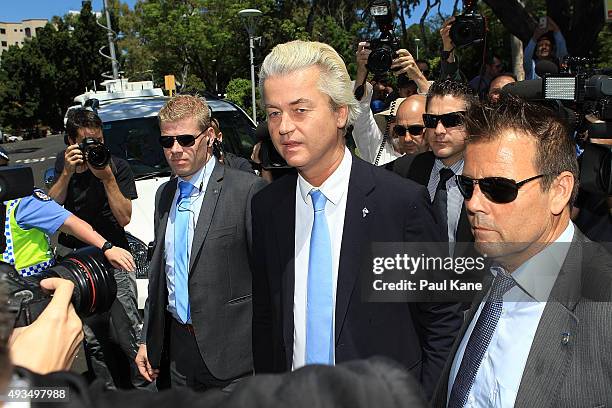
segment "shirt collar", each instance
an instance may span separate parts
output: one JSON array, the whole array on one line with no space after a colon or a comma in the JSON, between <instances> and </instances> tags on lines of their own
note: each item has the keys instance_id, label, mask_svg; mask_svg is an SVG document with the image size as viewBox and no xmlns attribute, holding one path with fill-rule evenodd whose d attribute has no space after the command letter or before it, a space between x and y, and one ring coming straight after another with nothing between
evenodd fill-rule
<instances>
[{"instance_id":1,"label":"shirt collar","mask_svg":"<svg viewBox=\"0 0 612 408\"><path fill-rule=\"evenodd\" d=\"M443 168L448 168L452 170L455 175L460 174L462 174L463 169L464 165L464 161L463 157L455 163L453 165L449 167L443 164L443 163L440 159L436 158L434 164L434 166L432 172L438 172Z\"/></svg>"},{"instance_id":2,"label":"shirt collar","mask_svg":"<svg viewBox=\"0 0 612 408\"><path fill-rule=\"evenodd\" d=\"M511 274L517 285L521 289L521 293L524 293L534 300L541 302L545 302L548 298L567 255L570 246L573 238L575 229L573 223L569 221L568 225L561 235L551 244L525 262ZM494 276L496 271L492 270Z\"/></svg>"},{"instance_id":3,"label":"shirt collar","mask_svg":"<svg viewBox=\"0 0 612 408\"><path fill-rule=\"evenodd\" d=\"M345 147L343 159L338 167L322 185L318 188L332 204L337 206L346 190L344 187L348 185L352 163L352 157L350 151ZM311 205L311 200L309 197L310 190L318 189L309 183L298 173L298 184L300 195L306 204Z\"/></svg>"},{"instance_id":4,"label":"shirt collar","mask_svg":"<svg viewBox=\"0 0 612 408\"><path fill-rule=\"evenodd\" d=\"M177 184L182 181L187 182L193 185L199 194L204 187L204 181L207 175L211 174L214 168L217 161L213 155L201 169L196 172L190 180L186 180L181 177L177 177Z\"/></svg>"}]
</instances>

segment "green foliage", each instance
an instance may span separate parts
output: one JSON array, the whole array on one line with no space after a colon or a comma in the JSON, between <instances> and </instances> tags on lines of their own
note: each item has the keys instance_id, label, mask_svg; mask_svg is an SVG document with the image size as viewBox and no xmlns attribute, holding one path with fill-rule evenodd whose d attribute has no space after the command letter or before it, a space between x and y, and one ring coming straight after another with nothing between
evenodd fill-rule
<instances>
[{"instance_id":1,"label":"green foliage","mask_svg":"<svg viewBox=\"0 0 612 408\"><path fill-rule=\"evenodd\" d=\"M98 49L106 44L104 31L97 26L89 3L85 3L79 16L69 16L69 25L61 18L54 19L55 25L47 24L37 36L25 42L22 48L12 47L2 55L2 63L0 67L0 123L10 126L15 129L24 129L47 125L58 131L63 125L63 115L75 96L81 93L96 80L100 80L100 74L111 66L108 61L98 54Z\"/></svg>"},{"instance_id":2,"label":"green foliage","mask_svg":"<svg viewBox=\"0 0 612 408\"><path fill-rule=\"evenodd\" d=\"M226 99L238 105L252 118L252 88L250 80L241 78L234 78L228 84L226 90ZM265 119L265 113L260 109L258 109L257 116L259 120ZM256 89L256 100L259 101L260 97L258 86Z\"/></svg>"}]
</instances>

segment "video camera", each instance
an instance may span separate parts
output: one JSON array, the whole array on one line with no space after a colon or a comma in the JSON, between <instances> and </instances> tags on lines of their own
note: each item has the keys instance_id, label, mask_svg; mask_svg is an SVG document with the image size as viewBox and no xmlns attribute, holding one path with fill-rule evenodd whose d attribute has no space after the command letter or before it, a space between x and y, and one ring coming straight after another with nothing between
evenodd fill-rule
<instances>
[{"instance_id":1,"label":"video camera","mask_svg":"<svg viewBox=\"0 0 612 408\"><path fill-rule=\"evenodd\" d=\"M81 318L109 310L116 297L116 283L110 267L99 249L92 247L88 247L72 253L61 260L56 264L41 273L34 276L24 277L19 274L12 265L0 261L0 277L8 291L8 308L14 317L15 327L29 325L37 318L51 300L51 296L48 291L40 287L40 280L50 277L60 277L72 281L75 287L72 297L72 303ZM33 175L31 167L14 166L0 169L0 202L21 198L30 195L34 189Z\"/></svg>"},{"instance_id":2,"label":"video camera","mask_svg":"<svg viewBox=\"0 0 612 408\"><path fill-rule=\"evenodd\" d=\"M378 76L386 74L390 69L397 50L399 49L399 42L395 36L394 31L393 17L390 9L390 5L389 1L383 0L377 0L370 3L369 8L369 14L373 17L378 28L381 33L379 37L374 39L369 40L371 52L368 58L366 66L369 71Z\"/></svg>"},{"instance_id":3,"label":"video camera","mask_svg":"<svg viewBox=\"0 0 612 408\"><path fill-rule=\"evenodd\" d=\"M596 69L587 58L566 57L562 62L559 69L554 64L554 70L548 61L540 61L536 66L536 71L543 79L521 81L506 85L501 91L534 102L539 102L555 111L559 117L567 121L571 131L578 135L588 133L589 138L598 139L612 139L612 73L612 69ZM590 143L589 141L578 138L576 142L584 150L580 159L580 187L586 191L595 194L612 195L612 147Z\"/></svg>"},{"instance_id":4,"label":"video camera","mask_svg":"<svg viewBox=\"0 0 612 408\"><path fill-rule=\"evenodd\" d=\"M85 138L79 145L79 149L82 151L85 162L89 162L91 166L97 169L101 169L105 167L109 164L111 158L111 154L109 149L102 143L95 139L91 138Z\"/></svg>"},{"instance_id":5,"label":"video camera","mask_svg":"<svg viewBox=\"0 0 612 408\"><path fill-rule=\"evenodd\" d=\"M464 0L464 13L455 17L455 21L452 24L449 35L455 47L464 47L482 42L484 40L486 32L485 18L476 11L476 2L473 0Z\"/></svg>"}]
</instances>

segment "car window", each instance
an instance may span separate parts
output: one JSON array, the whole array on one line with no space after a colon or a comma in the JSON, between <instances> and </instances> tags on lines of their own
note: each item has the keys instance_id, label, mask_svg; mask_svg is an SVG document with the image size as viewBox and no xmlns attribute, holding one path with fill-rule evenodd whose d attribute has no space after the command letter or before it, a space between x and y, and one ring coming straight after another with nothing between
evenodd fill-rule
<instances>
[{"instance_id":1,"label":"car window","mask_svg":"<svg viewBox=\"0 0 612 408\"><path fill-rule=\"evenodd\" d=\"M104 139L112 154L128 161L133 172L136 177L157 172L164 172L169 170L163 151L158 141L160 134L159 126L157 117L142 118L105 122L103 126ZM219 120L221 130L223 134L223 143L225 151L249 159L255 142L255 130L251 122L239 111L214 111L213 116Z\"/></svg>"},{"instance_id":2,"label":"car window","mask_svg":"<svg viewBox=\"0 0 612 408\"><path fill-rule=\"evenodd\" d=\"M103 130L105 143L113 155L120 157L128 161L133 172L136 177L141 175L148 174L159 171L166 171L170 169L166 161L161 147L158 141L160 133L157 117L148 117L146 118L141 118L109 122L104 123Z\"/></svg>"},{"instance_id":3,"label":"car window","mask_svg":"<svg viewBox=\"0 0 612 408\"><path fill-rule=\"evenodd\" d=\"M226 152L232 153L247 159L250 159L253 147L256 142L255 137L255 130L252 123L246 118L242 112L236 111L213 111L213 116L219 120L220 127L223 134L223 146Z\"/></svg>"}]
</instances>

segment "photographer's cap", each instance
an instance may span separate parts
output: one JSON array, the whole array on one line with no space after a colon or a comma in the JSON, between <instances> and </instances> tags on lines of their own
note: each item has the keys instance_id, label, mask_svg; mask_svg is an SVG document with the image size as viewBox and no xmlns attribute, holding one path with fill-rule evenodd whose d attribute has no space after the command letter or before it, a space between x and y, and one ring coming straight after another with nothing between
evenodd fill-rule
<instances>
[{"instance_id":1,"label":"photographer's cap","mask_svg":"<svg viewBox=\"0 0 612 408\"><path fill-rule=\"evenodd\" d=\"M387 117L391 116L394 117L397 115L397 111L401 103L407 98L400 97L391 102L390 107L387 109L378 113L374 114L374 118L380 130L384 133L387 125Z\"/></svg>"}]
</instances>

